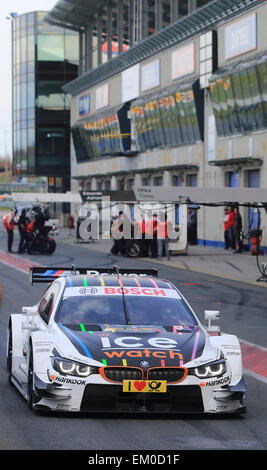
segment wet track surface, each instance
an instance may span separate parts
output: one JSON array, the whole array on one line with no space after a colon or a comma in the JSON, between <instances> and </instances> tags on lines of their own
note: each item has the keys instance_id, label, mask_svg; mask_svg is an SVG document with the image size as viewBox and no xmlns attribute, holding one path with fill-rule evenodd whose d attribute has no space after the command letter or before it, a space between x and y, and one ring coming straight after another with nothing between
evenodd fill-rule
<instances>
[{"instance_id":1,"label":"wet track surface","mask_svg":"<svg viewBox=\"0 0 267 470\"><path fill-rule=\"evenodd\" d=\"M67 414L55 415L34 413L29 410L25 401L14 388L7 383L6 368L6 330L10 313L20 312L23 305L33 305L40 297L46 285L30 285L29 278L25 273L6 264L0 263L0 277L4 293L0 314L0 450L53 450L57 449L100 450L169 450L267 450L267 383L249 373L245 375L248 391L248 413L243 416L180 416L116 415L112 414L96 415L71 415ZM267 350L266 321L267 289L183 270L159 266L159 276L173 282L187 298L203 322L204 309L221 310L221 327L223 332L236 334L241 340L262 347L263 354ZM73 263L77 266L109 266L117 263L122 267L152 267L151 263L119 257L109 257L105 254L97 251L97 243L92 251L85 246L59 244L54 256L36 256L26 257L36 263L48 266L69 266Z\"/></svg>"}]
</instances>

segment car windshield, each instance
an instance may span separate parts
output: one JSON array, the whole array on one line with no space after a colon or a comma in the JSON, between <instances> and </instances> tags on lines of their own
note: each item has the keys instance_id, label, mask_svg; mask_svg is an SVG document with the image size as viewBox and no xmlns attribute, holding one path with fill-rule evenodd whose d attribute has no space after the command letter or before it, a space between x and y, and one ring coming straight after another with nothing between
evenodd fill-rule
<instances>
[{"instance_id":1,"label":"car windshield","mask_svg":"<svg viewBox=\"0 0 267 470\"><path fill-rule=\"evenodd\" d=\"M94 325L105 324L126 325L128 317L128 322L133 325L196 325L197 323L195 318L182 298L168 298L135 296L125 296L125 305L122 296L117 295L115 296L74 296L63 299L59 307L55 316L55 322L63 324L83 324Z\"/></svg>"}]
</instances>

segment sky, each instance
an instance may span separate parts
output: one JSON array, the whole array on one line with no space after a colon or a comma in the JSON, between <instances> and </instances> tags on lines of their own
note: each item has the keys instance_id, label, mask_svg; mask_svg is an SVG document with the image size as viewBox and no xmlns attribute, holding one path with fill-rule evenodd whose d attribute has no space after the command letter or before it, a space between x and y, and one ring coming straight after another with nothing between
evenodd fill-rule
<instances>
[{"instance_id":1,"label":"sky","mask_svg":"<svg viewBox=\"0 0 267 470\"><path fill-rule=\"evenodd\" d=\"M11 102L12 91L11 58L11 21L9 20L11 11L21 14L33 11L49 11L58 2L54 0L1 0L0 3L0 157L7 153L11 154L12 130L11 115L12 117Z\"/></svg>"}]
</instances>

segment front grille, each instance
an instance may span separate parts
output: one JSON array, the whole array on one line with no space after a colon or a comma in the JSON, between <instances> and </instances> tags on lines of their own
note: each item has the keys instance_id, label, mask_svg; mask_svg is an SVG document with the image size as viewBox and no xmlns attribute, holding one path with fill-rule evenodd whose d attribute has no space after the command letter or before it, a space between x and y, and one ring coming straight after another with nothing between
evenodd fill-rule
<instances>
[{"instance_id":1,"label":"front grille","mask_svg":"<svg viewBox=\"0 0 267 470\"><path fill-rule=\"evenodd\" d=\"M175 368L169 368L165 367L163 368L155 368L149 369L148 374L148 380L166 380L168 384L169 383L175 383L182 381L186 376L186 370L183 368L173 367Z\"/></svg>"},{"instance_id":2,"label":"front grille","mask_svg":"<svg viewBox=\"0 0 267 470\"><path fill-rule=\"evenodd\" d=\"M121 382L124 380L142 380L143 376L142 370L137 368L131 367L117 367L113 366L115 367L105 367L103 370L104 377L108 380L114 382Z\"/></svg>"},{"instance_id":3,"label":"front grille","mask_svg":"<svg viewBox=\"0 0 267 470\"><path fill-rule=\"evenodd\" d=\"M85 388L81 406L81 411L97 411L144 412L170 412L183 413L202 412L204 411L201 391L201 387L197 386L171 386L167 387L167 393L123 393L121 385L110 385L88 384Z\"/></svg>"}]
</instances>

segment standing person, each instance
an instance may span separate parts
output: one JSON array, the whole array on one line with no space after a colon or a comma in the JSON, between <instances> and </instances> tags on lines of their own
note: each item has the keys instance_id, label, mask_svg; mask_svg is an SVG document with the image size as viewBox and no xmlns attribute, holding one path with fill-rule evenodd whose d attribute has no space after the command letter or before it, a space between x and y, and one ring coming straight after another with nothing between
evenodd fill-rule
<instances>
[{"instance_id":1,"label":"standing person","mask_svg":"<svg viewBox=\"0 0 267 470\"><path fill-rule=\"evenodd\" d=\"M150 256L150 252L152 257L153 247L153 222L152 215L150 212L146 215L145 222L145 243L147 256Z\"/></svg>"},{"instance_id":2,"label":"standing person","mask_svg":"<svg viewBox=\"0 0 267 470\"><path fill-rule=\"evenodd\" d=\"M235 247L236 249L232 252L237 253L241 253L242 251L241 232L242 234L242 218L239 212L239 211L238 207L235 207L234 210L233 230L234 239L235 243Z\"/></svg>"},{"instance_id":3,"label":"standing person","mask_svg":"<svg viewBox=\"0 0 267 470\"><path fill-rule=\"evenodd\" d=\"M224 246L225 244L224 248L227 249L230 247L229 241L228 228L228 208L225 208L224 211Z\"/></svg>"},{"instance_id":4,"label":"standing person","mask_svg":"<svg viewBox=\"0 0 267 470\"><path fill-rule=\"evenodd\" d=\"M169 260L169 229L167 217L167 214L161 214L160 220L158 222L157 240L158 246L158 254L159 258L162 258L163 253L163 249L165 251L165 255L168 260Z\"/></svg>"},{"instance_id":5,"label":"standing person","mask_svg":"<svg viewBox=\"0 0 267 470\"><path fill-rule=\"evenodd\" d=\"M123 254L124 252L124 240L120 235L123 230L123 211L120 211L118 216L113 225L112 229L112 233L113 233L115 237L113 246L110 251L110 253L114 255L118 255L119 253Z\"/></svg>"},{"instance_id":6,"label":"standing person","mask_svg":"<svg viewBox=\"0 0 267 470\"><path fill-rule=\"evenodd\" d=\"M20 239L18 251L21 255L22 254L25 252L25 247L27 236L26 227L27 229L28 220L26 216L26 209L23 209L19 218L18 225L19 232L20 236Z\"/></svg>"},{"instance_id":7,"label":"standing person","mask_svg":"<svg viewBox=\"0 0 267 470\"><path fill-rule=\"evenodd\" d=\"M141 256L146 257L148 256L148 246L146 238L146 224L144 215L142 212L141 216L141 220L138 221L138 228L139 236L141 239Z\"/></svg>"},{"instance_id":8,"label":"standing person","mask_svg":"<svg viewBox=\"0 0 267 470\"><path fill-rule=\"evenodd\" d=\"M33 236L35 229L35 220L33 220L27 225L26 230L26 237L25 250L27 250L28 254L32 254L31 249L31 244L33 240Z\"/></svg>"},{"instance_id":9,"label":"standing person","mask_svg":"<svg viewBox=\"0 0 267 470\"><path fill-rule=\"evenodd\" d=\"M197 243L197 214L196 210L190 207L188 207L187 213L188 211L187 220L187 224L188 242L192 245L196 245Z\"/></svg>"},{"instance_id":10,"label":"standing person","mask_svg":"<svg viewBox=\"0 0 267 470\"><path fill-rule=\"evenodd\" d=\"M229 209L228 217L227 221L228 229L228 233L229 245L232 250L236 249L235 248L235 243L233 229L233 224L235 215L233 206L230 206Z\"/></svg>"},{"instance_id":11,"label":"standing person","mask_svg":"<svg viewBox=\"0 0 267 470\"><path fill-rule=\"evenodd\" d=\"M40 246L40 249L41 255L45 254L45 237L44 228L46 220L46 218L44 212L42 208L38 208L37 215L36 213L35 219L34 230L38 230L38 234Z\"/></svg>"},{"instance_id":12,"label":"standing person","mask_svg":"<svg viewBox=\"0 0 267 470\"><path fill-rule=\"evenodd\" d=\"M158 253L157 235L158 225L158 220L157 213L154 213L153 216L152 226L153 230L153 237L151 241L151 257L157 257Z\"/></svg>"},{"instance_id":13,"label":"standing person","mask_svg":"<svg viewBox=\"0 0 267 470\"><path fill-rule=\"evenodd\" d=\"M12 252L12 247L14 236L14 219L16 212L16 210L12 210L9 214L7 214L4 220L4 225L6 229L7 233L7 240L8 252Z\"/></svg>"}]
</instances>

